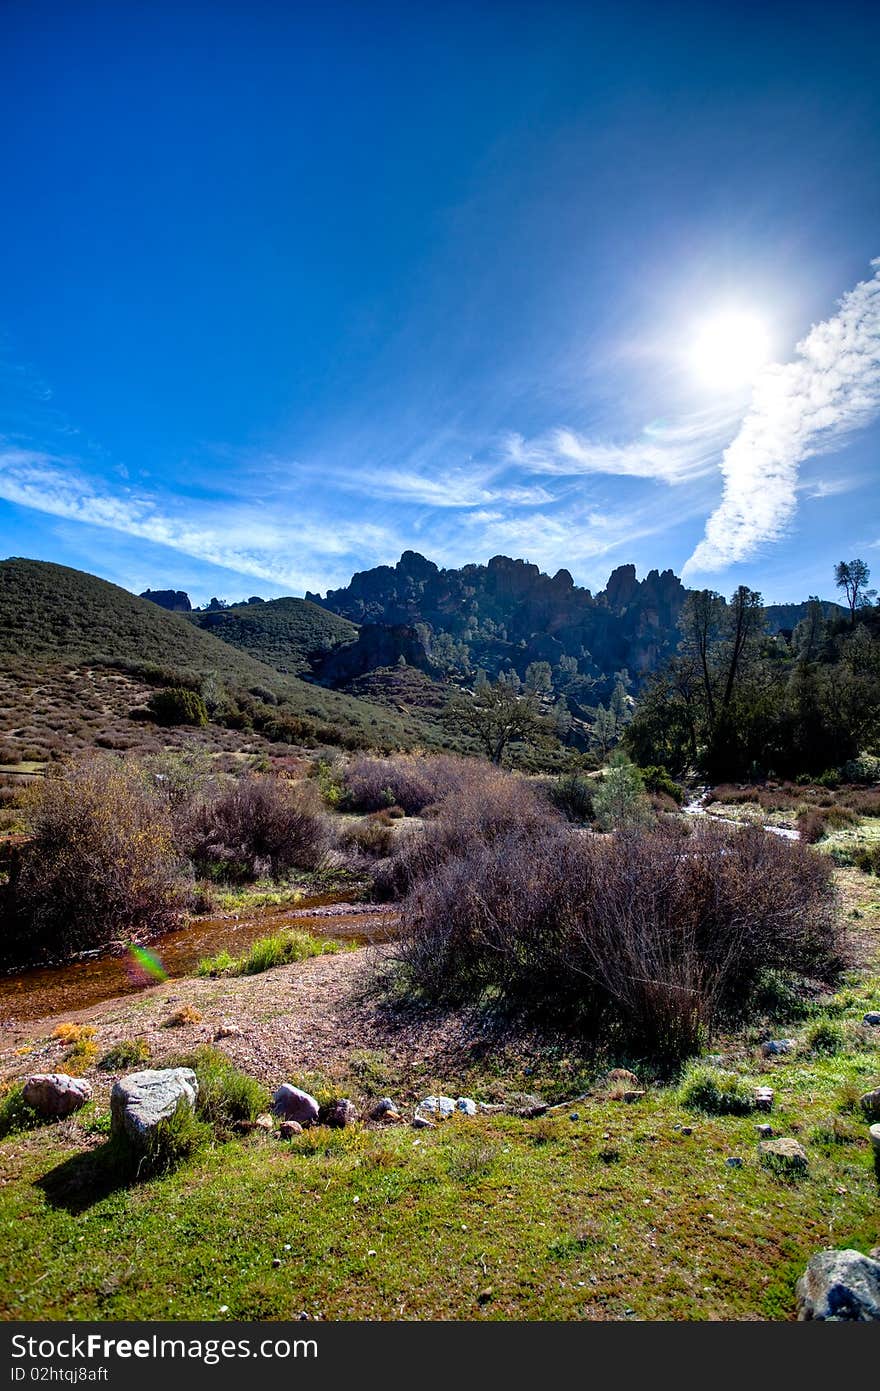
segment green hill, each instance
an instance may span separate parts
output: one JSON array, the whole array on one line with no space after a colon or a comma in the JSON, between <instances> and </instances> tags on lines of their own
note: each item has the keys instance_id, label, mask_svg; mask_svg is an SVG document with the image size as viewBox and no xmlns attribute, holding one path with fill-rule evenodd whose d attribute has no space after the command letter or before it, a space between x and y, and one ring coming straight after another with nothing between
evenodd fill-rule
<instances>
[{"instance_id":1,"label":"green hill","mask_svg":"<svg viewBox=\"0 0 880 1391\"><path fill-rule=\"evenodd\" d=\"M355 640L358 632L356 624L313 603L299 598L287 597L261 603L236 605L224 610L192 612L185 617L188 623L281 672L307 677L313 672L313 659L338 646Z\"/></svg>"},{"instance_id":2,"label":"green hill","mask_svg":"<svg viewBox=\"0 0 880 1391\"><path fill-rule=\"evenodd\" d=\"M249 744L255 753L268 744L344 744L393 748L440 742L439 732L421 720L353 696L315 686L277 670L176 614L89 574L47 562L15 558L0 562L0 762L57 756L88 746L139 747L156 737L156 725L131 719L131 709L141 705L156 685L186 685L210 689L217 708L208 735L200 735L216 749L238 750ZM354 626L328 614L324 634L347 634ZM165 741L196 737L195 732L161 731ZM305 651L307 623L300 622L301 651Z\"/></svg>"}]
</instances>

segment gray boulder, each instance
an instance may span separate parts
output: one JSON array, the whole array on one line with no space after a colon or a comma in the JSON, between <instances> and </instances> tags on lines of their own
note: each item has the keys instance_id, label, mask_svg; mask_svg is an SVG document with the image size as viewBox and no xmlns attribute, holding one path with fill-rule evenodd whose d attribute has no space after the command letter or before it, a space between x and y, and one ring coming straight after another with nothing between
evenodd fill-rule
<instances>
[{"instance_id":1,"label":"gray boulder","mask_svg":"<svg viewBox=\"0 0 880 1391\"><path fill-rule=\"evenodd\" d=\"M28 1078L23 1087L23 1100L43 1117L52 1119L65 1117L80 1109L92 1096L92 1086L86 1079L74 1078L66 1074L52 1073L34 1075Z\"/></svg>"},{"instance_id":2,"label":"gray boulder","mask_svg":"<svg viewBox=\"0 0 880 1391\"><path fill-rule=\"evenodd\" d=\"M793 1051L796 1047L796 1040L792 1039L770 1039L764 1041L761 1045L761 1052L764 1057L771 1057L784 1055Z\"/></svg>"},{"instance_id":3,"label":"gray boulder","mask_svg":"<svg viewBox=\"0 0 880 1391\"><path fill-rule=\"evenodd\" d=\"M860 1106L865 1115L867 1120L871 1123L880 1122L880 1086L862 1095L860 1099Z\"/></svg>"},{"instance_id":4,"label":"gray boulder","mask_svg":"<svg viewBox=\"0 0 880 1391\"><path fill-rule=\"evenodd\" d=\"M863 1016L863 1024L875 1027L880 1026L880 1011L870 1011Z\"/></svg>"},{"instance_id":5,"label":"gray boulder","mask_svg":"<svg viewBox=\"0 0 880 1391\"><path fill-rule=\"evenodd\" d=\"M802 1176L808 1172L809 1162L807 1154L798 1141L791 1137L782 1137L774 1139L762 1140L758 1144L759 1159L764 1166L789 1176Z\"/></svg>"},{"instance_id":6,"label":"gray boulder","mask_svg":"<svg viewBox=\"0 0 880 1391\"><path fill-rule=\"evenodd\" d=\"M358 1119L357 1110L349 1098L337 1098L320 1107L319 1112L319 1122L331 1128L344 1128L354 1123Z\"/></svg>"},{"instance_id":7,"label":"gray boulder","mask_svg":"<svg viewBox=\"0 0 880 1391\"><path fill-rule=\"evenodd\" d=\"M812 1257L796 1288L798 1320L849 1321L880 1321L880 1262L852 1249L836 1250L832 1249L819 1252Z\"/></svg>"},{"instance_id":8,"label":"gray boulder","mask_svg":"<svg viewBox=\"0 0 880 1391\"><path fill-rule=\"evenodd\" d=\"M304 1127L317 1123L319 1115L319 1104L313 1096L289 1083L282 1083L274 1093L273 1102L273 1110L275 1115L283 1119L296 1121Z\"/></svg>"},{"instance_id":9,"label":"gray boulder","mask_svg":"<svg viewBox=\"0 0 880 1391\"><path fill-rule=\"evenodd\" d=\"M172 1117L181 1101L193 1111L198 1093L198 1081L192 1069L180 1067L165 1069L148 1069L122 1077L114 1084L111 1094L111 1134L125 1134L135 1145L143 1145L160 1122Z\"/></svg>"}]
</instances>

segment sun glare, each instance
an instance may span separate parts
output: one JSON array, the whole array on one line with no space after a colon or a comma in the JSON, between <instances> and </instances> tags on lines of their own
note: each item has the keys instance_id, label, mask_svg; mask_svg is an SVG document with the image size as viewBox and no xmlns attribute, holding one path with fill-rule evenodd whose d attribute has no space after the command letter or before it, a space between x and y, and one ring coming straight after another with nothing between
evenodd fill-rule
<instances>
[{"instance_id":1,"label":"sun glare","mask_svg":"<svg viewBox=\"0 0 880 1391\"><path fill-rule=\"evenodd\" d=\"M732 311L718 314L698 326L688 355L692 368L705 385L716 389L733 390L747 386L770 357L770 341L766 327L758 317L749 313Z\"/></svg>"}]
</instances>

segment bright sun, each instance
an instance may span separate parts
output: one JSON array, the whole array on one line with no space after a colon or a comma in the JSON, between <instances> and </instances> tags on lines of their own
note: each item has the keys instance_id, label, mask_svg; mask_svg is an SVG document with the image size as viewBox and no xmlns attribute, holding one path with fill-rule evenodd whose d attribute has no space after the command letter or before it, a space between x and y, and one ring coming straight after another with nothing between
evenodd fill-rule
<instances>
[{"instance_id":1,"label":"bright sun","mask_svg":"<svg viewBox=\"0 0 880 1391\"><path fill-rule=\"evenodd\" d=\"M758 317L746 312L729 311L720 313L698 325L693 342L688 354L692 368L706 386L723 390L733 390L748 385L770 357L770 341L766 327Z\"/></svg>"}]
</instances>

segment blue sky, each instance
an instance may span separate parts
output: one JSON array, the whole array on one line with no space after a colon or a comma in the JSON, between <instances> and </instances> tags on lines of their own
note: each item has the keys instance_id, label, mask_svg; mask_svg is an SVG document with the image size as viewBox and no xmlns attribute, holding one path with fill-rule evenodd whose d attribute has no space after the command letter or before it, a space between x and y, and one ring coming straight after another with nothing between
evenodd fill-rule
<instances>
[{"instance_id":1,"label":"blue sky","mask_svg":"<svg viewBox=\"0 0 880 1391\"><path fill-rule=\"evenodd\" d=\"M833 562L859 553L880 568L880 186L880 18L869 4L462 4L153 3L8 0L0 7L4 78L0 92L0 550L87 568L129 588L186 587L195 599L323 591L411 546L447 566L510 553L599 589L615 564L667 568L726 592L746 580L773 601L830 593ZM730 333L743 328L747 375L731 357Z\"/></svg>"}]
</instances>

